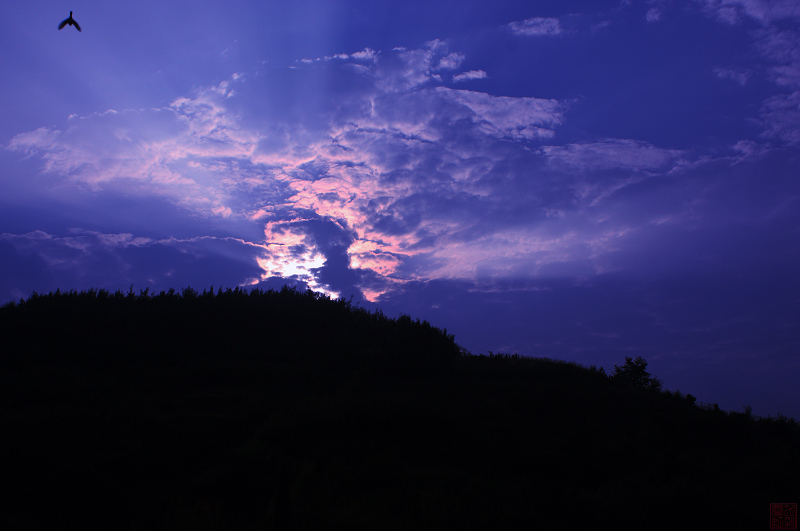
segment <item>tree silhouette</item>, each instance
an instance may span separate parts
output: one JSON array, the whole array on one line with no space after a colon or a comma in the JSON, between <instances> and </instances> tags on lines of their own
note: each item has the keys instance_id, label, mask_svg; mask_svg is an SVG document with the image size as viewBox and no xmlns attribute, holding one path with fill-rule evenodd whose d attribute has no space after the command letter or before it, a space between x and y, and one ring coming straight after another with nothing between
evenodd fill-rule
<instances>
[{"instance_id":1,"label":"tree silhouette","mask_svg":"<svg viewBox=\"0 0 800 531\"><path fill-rule=\"evenodd\" d=\"M752 502L794 489L800 471L798 422L783 416L776 419L689 406L695 396L642 390L661 386L646 370L646 360L630 358L609 377L600 369L571 362L509 354L472 355L456 343L453 334L407 315L393 318L312 291L224 289L130 290L55 291L0 306L0 412L4 433L0 472L12 489L0 514L0 529L321 529L395 529L490 528L564 528L566 514L572 527L627 528L658 513L656 528L696 527L757 528L766 513Z\"/></svg>"},{"instance_id":2,"label":"tree silhouette","mask_svg":"<svg viewBox=\"0 0 800 531\"><path fill-rule=\"evenodd\" d=\"M629 388L639 388L657 391L661 390L662 384L661 380L652 376L646 371L647 361L640 356L635 359L627 356L625 364L621 366L615 365L614 372L611 376L612 381Z\"/></svg>"}]
</instances>

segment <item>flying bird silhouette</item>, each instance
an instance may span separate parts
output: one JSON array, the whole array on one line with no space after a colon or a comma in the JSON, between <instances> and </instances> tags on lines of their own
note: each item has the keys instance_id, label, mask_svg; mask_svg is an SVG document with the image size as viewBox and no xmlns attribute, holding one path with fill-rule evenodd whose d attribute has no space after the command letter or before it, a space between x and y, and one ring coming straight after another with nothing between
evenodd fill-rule
<instances>
[{"instance_id":1,"label":"flying bird silhouette","mask_svg":"<svg viewBox=\"0 0 800 531\"><path fill-rule=\"evenodd\" d=\"M63 29L66 25L75 26L76 29L80 32L82 31L79 24L73 19L72 15L72 11L70 11L70 16L59 24L58 28L59 30Z\"/></svg>"}]
</instances>

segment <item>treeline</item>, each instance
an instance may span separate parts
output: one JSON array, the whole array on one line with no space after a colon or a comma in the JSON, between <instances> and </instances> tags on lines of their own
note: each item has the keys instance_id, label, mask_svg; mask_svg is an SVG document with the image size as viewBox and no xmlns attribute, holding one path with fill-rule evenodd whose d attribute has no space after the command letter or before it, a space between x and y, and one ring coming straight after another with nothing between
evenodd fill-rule
<instances>
[{"instance_id":1,"label":"treeline","mask_svg":"<svg viewBox=\"0 0 800 531\"><path fill-rule=\"evenodd\" d=\"M643 358L627 358L611 372L570 362L508 354L471 355L448 332L407 316L394 318L310 291L238 289L159 292L59 291L0 306L0 414L4 430L0 475L13 488L0 515L0 529L457 529L674 528L756 528L767 521L769 503L797 500L800 432L793 418L759 419L750 414L702 409L691 395L665 391Z\"/></svg>"},{"instance_id":2,"label":"treeline","mask_svg":"<svg viewBox=\"0 0 800 531\"><path fill-rule=\"evenodd\" d=\"M371 312L345 299L337 299L309 290L302 292L287 286L279 290L248 289L240 287L214 290L213 286L200 292L190 287L152 293L147 289L110 292L100 289L57 291L46 294L34 293L28 298L0 306L0 336L5 354L0 359L0 367L22 367L37 363L90 364L100 367L133 362L171 364L207 360L279 360L319 364L345 371L356 366L409 376L436 375L453 368L459 358L464 366L478 366L502 374L567 370L576 381L586 377L596 384L616 386L641 397L656 396L718 415L800 428L796 419L783 415L759 417L746 405L743 412L724 411L716 404L696 404L696 396L663 389L662 381L648 372L646 359L628 357L608 375L603 368L581 366L577 363L507 354L474 355L456 343L454 335L405 314L392 319L379 310Z\"/></svg>"},{"instance_id":3,"label":"treeline","mask_svg":"<svg viewBox=\"0 0 800 531\"><path fill-rule=\"evenodd\" d=\"M487 355L474 355L467 353L464 360L475 360L484 368L507 376L513 373L522 378L530 378L535 374L538 378L548 374L559 382L572 381L575 386L582 385L584 390L576 390L576 395L588 396L593 392L612 389L622 393L634 403L638 403L644 409L651 407L672 406L671 415L681 416L689 410L709 420L730 419L735 422L755 423L773 430L786 430L800 434L800 422L795 418L782 414L764 416L754 415L750 406L744 405L742 412L725 410L716 403L698 403L696 397L690 393L684 393L677 389L673 391L664 389L662 381L647 371L647 361L640 356L636 358L626 357L624 365L614 365L614 370L609 374L601 367L591 365L587 367L575 362L558 360L545 357L529 357L506 353L494 353L490 351Z\"/></svg>"},{"instance_id":4,"label":"treeline","mask_svg":"<svg viewBox=\"0 0 800 531\"><path fill-rule=\"evenodd\" d=\"M235 359L255 356L299 360L337 359L343 362L377 354L402 364L426 365L432 371L439 370L465 352L446 331L405 315L390 319L379 310L371 312L345 299L334 299L310 290L303 292L285 286L280 290L245 289L240 287L214 290L213 286L202 292L189 288L151 293L147 290L110 293L106 290L58 291L43 294L34 293L28 299L9 303L0 308L0 335L7 346L4 362L18 364L57 359L108 363L131 357L143 360L156 357L164 361L213 356Z\"/></svg>"}]
</instances>

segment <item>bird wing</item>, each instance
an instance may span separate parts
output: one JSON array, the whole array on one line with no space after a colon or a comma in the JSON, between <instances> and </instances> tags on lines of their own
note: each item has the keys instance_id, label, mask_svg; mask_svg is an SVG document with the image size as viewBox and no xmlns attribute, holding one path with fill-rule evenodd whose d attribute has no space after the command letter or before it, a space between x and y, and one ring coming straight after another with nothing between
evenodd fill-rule
<instances>
[{"instance_id":1,"label":"bird wing","mask_svg":"<svg viewBox=\"0 0 800 531\"><path fill-rule=\"evenodd\" d=\"M64 19L66 20L62 21L58 27L59 30L63 29L66 25L67 24L69 19Z\"/></svg>"},{"instance_id":2,"label":"bird wing","mask_svg":"<svg viewBox=\"0 0 800 531\"><path fill-rule=\"evenodd\" d=\"M80 32L82 31L78 23L73 19L73 23L77 30Z\"/></svg>"}]
</instances>

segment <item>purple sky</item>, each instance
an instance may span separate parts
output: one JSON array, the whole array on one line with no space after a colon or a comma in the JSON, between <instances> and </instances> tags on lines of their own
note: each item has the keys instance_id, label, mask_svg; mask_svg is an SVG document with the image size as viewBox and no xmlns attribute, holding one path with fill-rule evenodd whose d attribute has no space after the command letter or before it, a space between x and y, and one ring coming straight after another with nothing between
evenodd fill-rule
<instances>
[{"instance_id":1,"label":"purple sky","mask_svg":"<svg viewBox=\"0 0 800 531\"><path fill-rule=\"evenodd\" d=\"M734 411L751 404L754 414L800 416L800 5L796 0L506 1L219 1L122 3L76 0L70 4L46 0L5 5L0 50L0 303L57 289L145 289L297 285L348 298L394 317L403 312L448 329L466 349L552 357L612 368L627 356L643 356L665 385ZM71 11L83 30L56 27Z\"/></svg>"}]
</instances>

